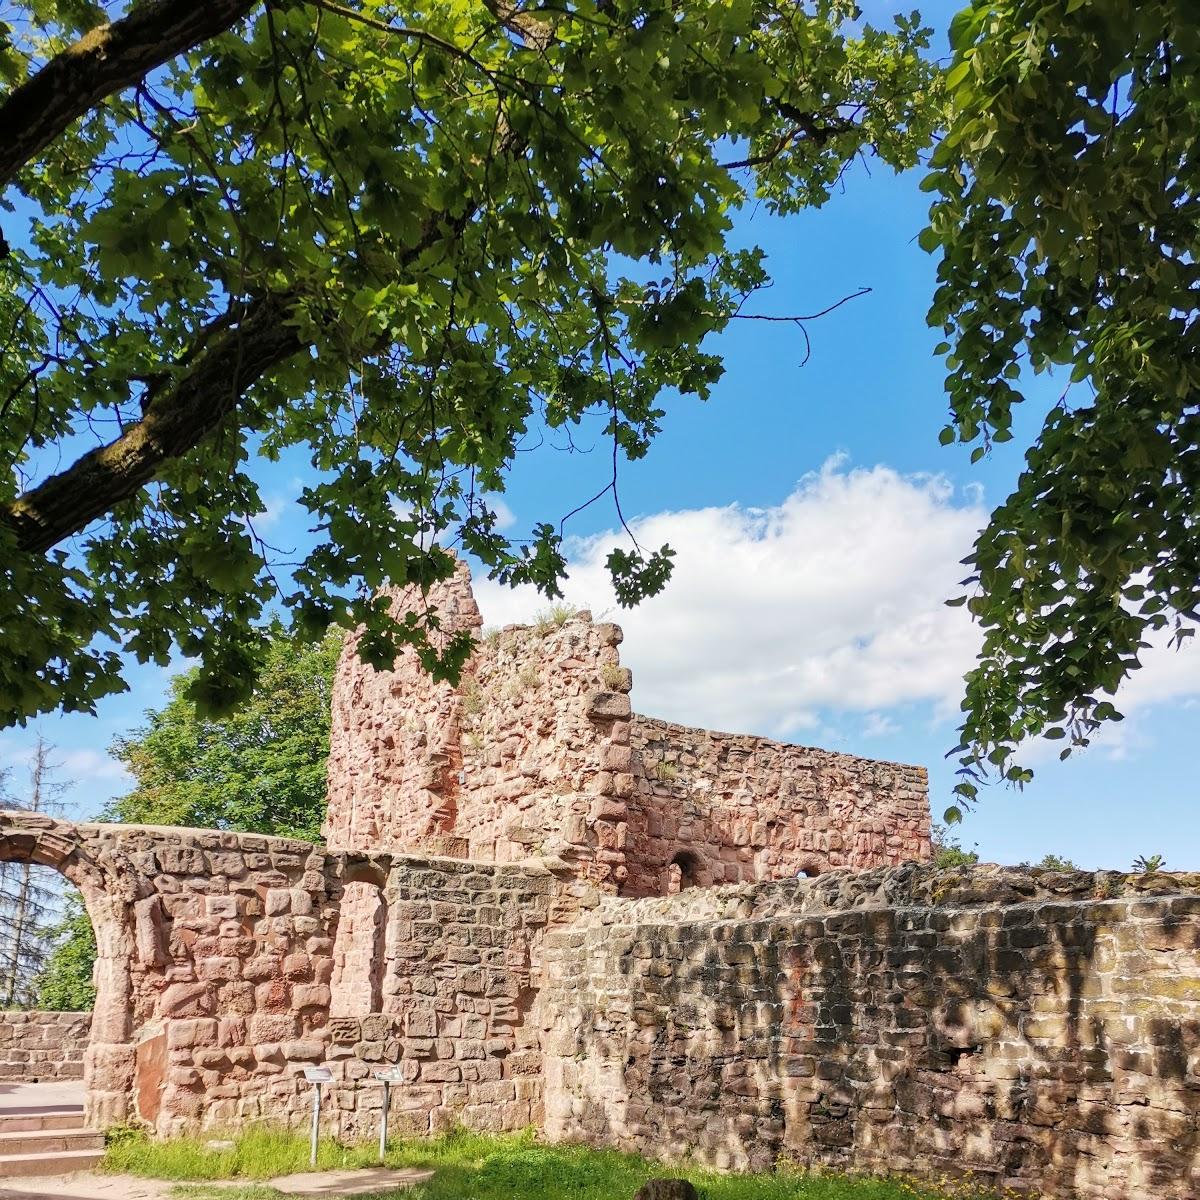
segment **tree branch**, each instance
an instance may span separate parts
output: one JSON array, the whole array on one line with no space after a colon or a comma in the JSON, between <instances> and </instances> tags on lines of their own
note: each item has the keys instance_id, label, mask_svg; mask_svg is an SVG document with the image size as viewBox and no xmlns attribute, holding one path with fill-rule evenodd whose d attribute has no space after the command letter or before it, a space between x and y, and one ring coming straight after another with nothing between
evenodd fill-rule
<instances>
[{"instance_id":1,"label":"tree branch","mask_svg":"<svg viewBox=\"0 0 1200 1200\"><path fill-rule=\"evenodd\" d=\"M182 456L213 431L234 408L242 394L267 371L302 349L304 343L294 327L286 323L290 301L276 295L250 301L237 312L224 314L201 334L202 347L181 375L154 388L141 420L127 427L116 440L88 452L63 471L0 508L0 520L15 529L17 549L32 553L44 552L105 514L155 477L164 462Z\"/></svg>"},{"instance_id":2,"label":"tree branch","mask_svg":"<svg viewBox=\"0 0 1200 1200\"><path fill-rule=\"evenodd\" d=\"M734 170L766 165L772 162L799 139L820 148L834 137L855 128L853 121L839 116L807 112L780 100L774 106L776 111L794 122L794 127L784 132L768 150L741 160L726 162L719 164L723 169Z\"/></svg>"},{"instance_id":3,"label":"tree branch","mask_svg":"<svg viewBox=\"0 0 1200 1200\"><path fill-rule=\"evenodd\" d=\"M52 59L8 95L0 107L0 187L8 184L19 170L74 122L107 96L140 81L150 71L200 43L229 29L256 6L259 0L146 0L134 4L126 17L97 26Z\"/></svg>"}]
</instances>

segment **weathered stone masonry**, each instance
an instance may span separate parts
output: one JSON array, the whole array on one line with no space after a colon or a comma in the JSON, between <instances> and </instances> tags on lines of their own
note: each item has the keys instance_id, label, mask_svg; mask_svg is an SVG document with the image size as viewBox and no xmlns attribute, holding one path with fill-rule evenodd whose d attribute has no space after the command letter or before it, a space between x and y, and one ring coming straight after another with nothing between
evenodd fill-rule
<instances>
[{"instance_id":1,"label":"weathered stone masonry","mask_svg":"<svg viewBox=\"0 0 1200 1200\"><path fill-rule=\"evenodd\" d=\"M0 1011L0 1081L16 1080L36 1082L83 1079L84 1057L90 1034L91 1012L50 1012Z\"/></svg>"},{"instance_id":2,"label":"weathered stone masonry","mask_svg":"<svg viewBox=\"0 0 1200 1200\"><path fill-rule=\"evenodd\" d=\"M628 807L628 875L621 894L632 896L661 895L672 890L666 883L674 860L682 858L695 886L817 875L834 867L868 868L929 857L929 816L926 770L746 735L735 735L688 727L635 715L630 723L635 785Z\"/></svg>"},{"instance_id":3,"label":"weathered stone masonry","mask_svg":"<svg viewBox=\"0 0 1200 1200\"><path fill-rule=\"evenodd\" d=\"M457 688L433 682L409 653L386 672L361 664L351 638L342 656L334 691L326 834L331 847L393 846L417 852L462 854L475 860L513 862L533 856L560 858L578 875L604 890L634 896L661 895L682 887L782 878L844 866L864 868L929 858L929 822L926 770L742 735L691 728L633 714L630 698L632 674L620 664L621 629L581 611L564 620L490 631ZM413 591L392 593L396 611L436 606L445 631L482 629L466 566L460 563L455 576L423 597Z\"/></svg>"},{"instance_id":4,"label":"weathered stone masonry","mask_svg":"<svg viewBox=\"0 0 1200 1200\"><path fill-rule=\"evenodd\" d=\"M397 1064L405 1082L392 1089L393 1129L427 1133L456 1124L503 1131L537 1125L551 1139L576 1138L733 1167L769 1167L780 1160L858 1170L975 1173L1047 1200L1196 1200L1200 1195L1200 876L1065 873L985 867L940 872L931 867L923 769L670 724L633 714L619 628L581 615L489 633L458 688L432 682L407 656L383 673L342 658L334 698L327 850L296 841L202 830L70 824L27 813L0 814L0 858L54 866L81 889L98 938L97 1001L82 1069L93 1123L142 1122L160 1134L308 1117L304 1065L325 1061L334 1074L324 1118L330 1133L357 1138L376 1134L382 1095L371 1068ZM25 1062L33 1075L42 1014L0 1025L0 1074ZM480 627L465 568L430 597L448 629ZM423 601L397 592L400 608Z\"/></svg>"},{"instance_id":5,"label":"weathered stone masonry","mask_svg":"<svg viewBox=\"0 0 1200 1200\"><path fill-rule=\"evenodd\" d=\"M105 825L73 825L24 812L0 814L0 856L53 866L82 889L99 944L98 992L84 1074L89 1118L101 1126L139 1120L163 1135L195 1127L225 1127L250 1119L301 1120L308 1109L302 1066L328 1060L337 1077L336 1104L328 1114L334 1131L353 1136L376 1118L380 1088L366 1079L370 1063L400 1063L409 1084L395 1100L403 1123L425 1130L458 1121L516 1129L540 1118L540 1054L529 1017L542 930L577 905L576 885L538 869L377 854L329 854L302 842L212 831ZM330 1018L341 893L353 881L378 886L386 913L383 961L373 963L382 1011L356 1018ZM372 982L343 976L339 986L360 988ZM342 954L343 970L354 970L356 958Z\"/></svg>"},{"instance_id":6,"label":"weathered stone masonry","mask_svg":"<svg viewBox=\"0 0 1200 1200\"><path fill-rule=\"evenodd\" d=\"M504 866L380 854L326 853L296 842L205 831L69 824L29 814L0 814L0 854L51 864L83 886L101 950L97 1007L85 1067L90 1118L102 1124L141 1120L161 1134L259 1119L303 1122L309 1104L302 1066L325 1060L336 1073L325 1122L342 1137L374 1134L382 1092L368 1077L373 1064L399 1063L408 1083L393 1090L395 1126L423 1133L459 1122L492 1130L539 1125L550 1136L637 1148L666 1157L692 1155L721 1166L769 1166L780 1158L828 1166L923 1173L967 1170L1054 1200L1189 1200L1200 1193L1200 877L1063 873L983 867L939 872L926 864L687 892L671 898L619 899L536 862ZM379 959L339 953L339 896L351 884L377 888L384 911ZM378 988L380 1012L331 1017L332 986ZM354 979L364 962L378 980Z\"/></svg>"},{"instance_id":7,"label":"weathered stone masonry","mask_svg":"<svg viewBox=\"0 0 1200 1200\"><path fill-rule=\"evenodd\" d=\"M594 912L549 937L539 1015L545 1037L546 1132L553 1139L583 1139L671 1157L694 1156L723 1167L768 1169L781 1158L824 1167L928 1173L971 1171L1034 1196L1118 1200L1195 1200L1200 1186L1200 877L1151 880L1162 894L1139 893L1120 877L979 868L954 872L915 866L635 902L606 898Z\"/></svg>"}]
</instances>

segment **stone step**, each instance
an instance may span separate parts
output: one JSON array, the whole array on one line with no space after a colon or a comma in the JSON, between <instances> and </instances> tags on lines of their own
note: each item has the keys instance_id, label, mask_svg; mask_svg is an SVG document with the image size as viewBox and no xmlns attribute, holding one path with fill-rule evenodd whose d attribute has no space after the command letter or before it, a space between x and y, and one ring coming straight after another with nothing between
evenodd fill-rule
<instances>
[{"instance_id":1,"label":"stone step","mask_svg":"<svg viewBox=\"0 0 1200 1200\"><path fill-rule=\"evenodd\" d=\"M77 1128L73 1129L46 1129L34 1131L12 1131L0 1132L0 1158L6 1155L35 1154L55 1154L69 1151L103 1149L105 1136L100 1131Z\"/></svg>"},{"instance_id":2,"label":"stone step","mask_svg":"<svg viewBox=\"0 0 1200 1200\"><path fill-rule=\"evenodd\" d=\"M66 1174L86 1170L98 1165L104 1154L103 1149L80 1149L47 1154L36 1153L20 1154L0 1154L0 1178L43 1176Z\"/></svg>"},{"instance_id":3,"label":"stone step","mask_svg":"<svg viewBox=\"0 0 1200 1200\"><path fill-rule=\"evenodd\" d=\"M63 1106L62 1108L44 1109L36 1111L8 1111L0 1110L0 1134L46 1130L68 1130L84 1128L84 1116L82 1106Z\"/></svg>"}]
</instances>

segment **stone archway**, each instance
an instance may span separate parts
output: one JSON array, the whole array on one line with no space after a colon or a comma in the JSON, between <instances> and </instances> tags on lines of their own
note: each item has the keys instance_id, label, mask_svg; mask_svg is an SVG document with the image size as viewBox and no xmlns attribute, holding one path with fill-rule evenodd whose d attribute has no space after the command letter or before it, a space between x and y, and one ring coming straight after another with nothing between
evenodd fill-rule
<instances>
[{"instance_id":1,"label":"stone archway","mask_svg":"<svg viewBox=\"0 0 1200 1200\"><path fill-rule=\"evenodd\" d=\"M0 812L0 861L32 863L55 870L80 891L95 935L97 950L95 979L96 997L84 1067L85 1117L90 1127L103 1128L129 1120L134 1067L133 1024L130 965L136 951L131 913L137 890L129 879L123 879L111 868L94 859L71 824L24 812Z\"/></svg>"}]
</instances>

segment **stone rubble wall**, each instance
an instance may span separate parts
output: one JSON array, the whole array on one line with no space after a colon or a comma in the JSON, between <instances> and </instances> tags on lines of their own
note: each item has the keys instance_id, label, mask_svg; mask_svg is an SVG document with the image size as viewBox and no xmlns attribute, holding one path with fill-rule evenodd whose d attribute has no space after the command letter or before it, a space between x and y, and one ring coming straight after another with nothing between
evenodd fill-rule
<instances>
[{"instance_id":1,"label":"stone rubble wall","mask_svg":"<svg viewBox=\"0 0 1200 1200\"><path fill-rule=\"evenodd\" d=\"M1048 1200L1190 1200L1200 1193L1200 876L1127 877L983 867L956 871L909 867L683 894L671 900L606 899L577 923L549 934L537 1014L544 1036L546 1133L552 1140L579 1139L667 1158L696 1157L722 1168L767 1169L781 1160L834 1169L931 1174L971 1172L991 1183Z\"/></svg>"},{"instance_id":2,"label":"stone rubble wall","mask_svg":"<svg viewBox=\"0 0 1200 1200\"><path fill-rule=\"evenodd\" d=\"M533 627L510 626L484 637L459 686L433 682L410 650L388 671L378 671L358 661L355 638L347 639L334 684L326 835L331 848L360 850L381 847L449 854L486 862L514 862L533 857L561 857L583 879L615 891L623 881L626 798L631 794L628 675L618 664L619 626L591 621L590 614ZM414 590L392 594L397 612L429 604L439 609L444 632L466 629L478 634L481 625L465 563L451 579L433 586L423 599Z\"/></svg>"},{"instance_id":3,"label":"stone rubble wall","mask_svg":"<svg viewBox=\"0 0 1200 1200\"><path fill-rule=\"evenodd\" d=\"M929 818L925 770L750 737L688 728L632 714L629 694L633 676L619 661L620 628L580 612L532 626L510 626L483 635L458 687L432 681L411 652L403 653L390 671L378 671L360 662L351 637L339 663L333 698L327 836L331 848L361 850L388 847L495 862L517 862L533 857L562 859L581 878L607 891L642 897L670 891L670 864L682 852L700 884L779 878L838 866L873 867L929 858ZM391 594L397 612L436 606L445 631L481 631L467 567L459 562L455 575L422 595L412 590Z\"/></svg>"},{"instance_id":4,"label":"stone rubble wall","mask_svg":"<svg viewBox=\"0 0 1200 1200\"><path fill-rule=\"evenodd\" d=\"M404 1080L392 1089L391 1127L399 1132L430 1133L460 1124L479 1129L516 1130L541 1121L541 1059L536 1026L528 1019L540 973L540 948L545 927L571 919L579 902L578 885L564 886L546 870L439 860L408 859L390 873L384 891L386 914L382 1012L331 1018L324 1058L335 1074L336 1131L343 1137L368 1137L377 1132L383 1091L370 1072L398 1065Z\"/></svg>"},{"instance_id":5,"label":"stone rubble wall","mask_svg":"<svg viewBox=\"0 0 1200 1200\"><path fill-rule=\"evenodd\" d=\"M330 754L328 761L328 812L323 832L330 850L421 849L428 853L465 854L465 845L453 841L462 768L461 723L463 702L457 689L436 681L421 668L412 650L405 650L393 671L374 671L357 657L358 633L348 636L338 665L332 693ZM426 603L437 611L445 636L465 629L477 633L483 623L471 592L467 567L460 562L456 576L431 588L426 601L415 587L388 591L394 613L423 609Z\"/></svg>"},{"instance_id":6,"label":"stone rubble wall","mask_svg":"<svg viewBox=\"0 0 1200 1200\"><path fill-rule=\"evenodd\" d=\"M930 858L930 819L925 768L878 761L746 735L734 735L693 728L635 715L630 723L635 788L629 804L625 896L666 895L669 864L681 851L690 856L700 886L817 874L836 867L868 868Z\"/></svg>"},{"instance_id":7,"label":"stone rubble wall","mask_svg":"<svg viewBox=\"0 0 1200 1200\"><path fill-rule=\"evenodd\" d=\"M198 1128L230 1128L252 1119L296 1123L306 1120L312 1093L302 1078L304 1067L332 1059L338 1079L327 1117L334 1132L357 1129L379 1092L363 1063L398 1062L411 1086L395 1099L410 1126L430 1128L478 1117L492 1124L498 1095L506 1095L505 1117L525 1125L539 1106L540 1076L528 1014L543 928L568 918L592 890L538 868L380 854L331 854L304 842L228 832L64 822L28 813L0 813L0 858L54 866L81 889L98 939L97 998L84 1070L89 1119L101 1128L133 1120L164 1136ZM385 906L383 960L337 949L340 903L346 883L376 880ZM331 1022L331 981L338 958L353 969L368 965L384 1012Z\"/></svg>"},{"instance_id":8,"label":"stone rubble wall","mask_svg":"<svg viewBox=\"0 0 1200 1200\"><path fill-rule=\"evenodd\" d=\"M1147 876L979 867L940 871L924 864L686 891L672 898L622 899L577 879L567 863L479 864L460 859L324 851L300 842L221 831L72 824L29 813L0 813L0 859L49 864L81 888L96 931L98 993L84 1065L88 1120L100 1126L137 1121L161 1135L269 1121L304 1126L312 1104L304 1067L330 1065L323 1128L347 1140L376 1135L383 1092L372 1071L394 1065L393 1129L420 1133L463 1125L501 1131L537 1126L552 1140L578 1139L733 1168L768 1168L783 1159L815 1167L928 1175L964 1172L1043 1200L1190 1200L1200 1193L1200 875ZM379 1011L331 1013L337 985L378 996ZM379 909L367 926L343 921L342 898L350 892ZM339 945L348 935L373 947Z\"/></svg>"},{"instance_id":9,"label":"stone rubble wall","mask_svg":"<svg viewBox=\"0 0 1200 1200\"><path fill-rule=\"evenodd\" d=\"M571 865L580 878L615 891L625 879L625 806L634 782L630 773L628 673L619 667L617 647L623 635L616 625L594 622L582 611L565 620L532 627L510 626L489 636L463 682L463 734L464 790L456 832L467 839L471 858L486 861L517 861L533 856L560 858Z\"/></svg>"},{"instance_id":10,"label":"stone rubble wall","mask_svg":"<svg viewBox=\"0 0 1200 1200\"><path fill-rule=\"evenodd\" d=\"M90 1035L91 1012L25 1011L0 1011L0 1081L40 1082L78 1080L83 1078L85 1052Z\"/></svg>"}]
</instances>

